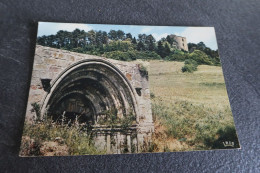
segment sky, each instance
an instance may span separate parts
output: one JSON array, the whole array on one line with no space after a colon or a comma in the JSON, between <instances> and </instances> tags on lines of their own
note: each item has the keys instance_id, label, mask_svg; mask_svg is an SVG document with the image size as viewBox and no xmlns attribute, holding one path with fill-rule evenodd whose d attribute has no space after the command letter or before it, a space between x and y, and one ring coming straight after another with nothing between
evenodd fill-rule
<instances>
[{"instance_id":1,"label":"sky","mask_svg":"<svg viewBox=\"0 0 260 173\"><path fill-rule=\"evenodd\" d=\"M152 34L154 38L158 41L163 37L166 37L167 35L174 34L180 36L186 37L188 43L195 43L204 42L206 46L214 50L218 49L214 27L193 27L171 26L160 26L138 25L119 25L97 24L87 24L65 23L43 22L39 22L38 31L38 36L48 35L55 34L60 30L65 30L71 32L77 28L81 30L85 30L86 32L90 30L94 30L99 31L99 30L108 32L111 30L121 30L127 33L131 33L133 37L138 38L138 34L148 34L146 35Z\"/></svg>"}]
</instances>

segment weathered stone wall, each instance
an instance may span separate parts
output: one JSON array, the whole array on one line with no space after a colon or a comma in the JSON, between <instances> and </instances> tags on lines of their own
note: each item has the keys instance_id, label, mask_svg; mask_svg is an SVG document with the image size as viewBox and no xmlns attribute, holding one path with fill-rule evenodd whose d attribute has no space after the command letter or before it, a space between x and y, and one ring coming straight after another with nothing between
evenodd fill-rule
<instances>
[{"instance_id":1,"label":"weathered stone wall","mask_svg":"<svg viewBox=\"0 0 260 173\"><path fill-rule=\"evenodd\" d=\"M140 66L134 62L123 62L96 56L70 52L65 50L50 48L37 45L35 53L33 70L26 114L26 120L29 121L35 118L35 112L31 112L32 108L31 104L35 102L42 106L41 109L43 114L45 108L44 105L45 98L52 94L52 91L48 92L44 91L41 79L51 79L50 85L52 86L66 70L76 63L86 60L97 61L101 60L114 65L125 77L133 90L133 96L137 106L135 107L136 111L136 120L137 124L127 133L123 134L119 132L111 134L108 128L104 128L96 127L98 132L96 138L96 144L110 153L122 153L122 144L127 145L129 151L132 151L131 146L136 148L135 151L140 152L143 144L151 141L151 136L154 129L151 109L149 88L147 79L140 71ZM111 139L112 137L116 144L111 145Z\"/></svg>"},{"instance_id":2,"label":"weathered stone wall","mask_svg":"<svg viewBox=\"0 0 260 173\"><path fill-rule=\"evenodd\" d=\"M182 49L186 51L188 51L188 47L186 37L176 36L174 37L177 42L177 47L178 49Z\"/></svg>"}]
</instances>

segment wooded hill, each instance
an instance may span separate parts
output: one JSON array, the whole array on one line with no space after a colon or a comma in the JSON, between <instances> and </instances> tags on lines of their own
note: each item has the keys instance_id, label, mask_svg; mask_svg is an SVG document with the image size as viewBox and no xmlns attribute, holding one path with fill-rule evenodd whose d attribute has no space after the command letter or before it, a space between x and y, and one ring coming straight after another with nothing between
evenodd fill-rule
<instances>
[{"instance_id":1,"label":"wooded hill","mask_svg":"<svg viewBox=\"0 0 260 173\"><path fill-rule=\"evenodd\" d=\"M54 35L42 36L37 38L37 44L50 47L68 50L70 51L82 53L91 54L124 61L129 61L139 59L159 59L173 61L184 61L187 59L192 59L199 64L215 65L219 65L220 61L219 57L218 50L213 50L208 47L202 42L196 44L192 43L188 43L189 52L182 50L178 50L176 47L176 41L169 35L165 38L163 38L158 41L151 35L141 34L138 35L138 38L133 37L131 33L126 33L121 30L110 30L110 32L89 30L91 31L86 32L83 30L76 29L71 32L60 30Z\"/></svg>"}]
</instances>

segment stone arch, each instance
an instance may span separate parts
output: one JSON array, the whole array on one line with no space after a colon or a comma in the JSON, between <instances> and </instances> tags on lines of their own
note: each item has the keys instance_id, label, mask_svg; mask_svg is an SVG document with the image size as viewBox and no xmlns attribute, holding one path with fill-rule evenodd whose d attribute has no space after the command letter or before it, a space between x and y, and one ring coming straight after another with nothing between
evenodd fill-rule
<instances>
[{"instance_id":1,"label":"stone arch","mask_svg":"<svg viewBox=\"0 0 260 173\"><path fill-rule=\"evenodd\" d=\"M136 122L138 122L139 114L138 105L135 91L126 77L115 65L103 59L85 59L71 65L60 73L58 77L50 83L50 88L43 99L41 110L42 116L50 114L60 115L63 111L80 113L81 111L90 112L92 117L91 118L92 124L98 123L98 117L102 115L106 111L112 109L117 109L117 118L121 118L130 114L134 114L136 117ZM88 117L87 112L84 116Z\"/></svg>"}]
</instances>

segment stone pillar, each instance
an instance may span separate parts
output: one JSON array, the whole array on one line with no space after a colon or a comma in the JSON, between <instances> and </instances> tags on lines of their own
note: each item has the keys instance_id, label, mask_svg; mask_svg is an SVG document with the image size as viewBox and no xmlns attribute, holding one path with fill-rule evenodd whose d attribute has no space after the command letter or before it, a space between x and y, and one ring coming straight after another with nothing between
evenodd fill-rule
<instances>
[{"instance_id":1,"label":"stone pillar","mask_svg":"<svg viewBox=\"0 0 260 173\"><path fill-rule=\"evenodd\" d=\"M110 134L108 134L106 135L107 139L107 145L106 150L107 148L107 153L108 153L112 152L110 151L111 145Z\"/></svg>"},{"instance_id":2,"label":"stone pillar","mask_svg":"<svg viewBox=\"0 0 260 173\"><path fill-rule=\"evenodd\" d=\"M131 153L131 136L129 134L125 137L127 137L127 145L129 153Z\"/></svg>"}]
</instances>

